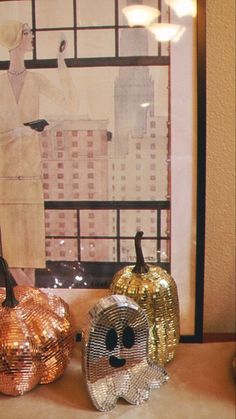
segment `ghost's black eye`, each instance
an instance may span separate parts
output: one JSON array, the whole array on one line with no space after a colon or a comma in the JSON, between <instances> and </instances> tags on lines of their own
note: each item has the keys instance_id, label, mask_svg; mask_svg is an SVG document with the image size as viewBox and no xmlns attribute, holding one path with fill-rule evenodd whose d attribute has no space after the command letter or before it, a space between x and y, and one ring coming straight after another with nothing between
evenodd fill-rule
<instances>
[{"instance_id":1,"label":"ghost's black eye","mask_svg":"<svg viewBox=\"0 0 236 419\"><path fill-rule=\"evenodd\" d=\"M130 348L134 345L135 341L135 336L133 328L129 326L126 326L123 332L123 335L122 339L124 347L129 348Z\"/></svg>"},{"instance_id":2,"label":"ghost's black eye","mask_svg":"<svg viewBox=\"0 0 236 419\"><path fill-rule=\"evenodd\" d=\"M106 346L107 350L111 351L112 350L116 347L118 339L116 331L114 328L110 328L112 329L109 329L106 335Z\"/></svg>"}]
</instances>

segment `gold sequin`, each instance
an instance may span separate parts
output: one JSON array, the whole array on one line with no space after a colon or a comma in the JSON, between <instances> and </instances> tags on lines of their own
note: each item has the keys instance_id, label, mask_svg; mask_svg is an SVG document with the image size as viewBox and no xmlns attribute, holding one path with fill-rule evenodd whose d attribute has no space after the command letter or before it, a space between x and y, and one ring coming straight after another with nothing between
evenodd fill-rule
<instances>
[{"instance_id":1,"label":"gold sequin","mask_svg":"<svg viewBox=\"0 0 236 419\"><path fill-rule=\"evenodd\" d=\"M30 390L39 383L43 384L51 382L58 378L64 371L71 357L75 339L75 333L71 317L68 306L61 298L51 295L47 295L38 289L25 286L16 286L14 289L15 296L19 303L13 308L1 306L6 296L5 290L0 289L0 392L13 396L20 395Z\"/></svg>"},{"instance_id":2,"label":"gold sequin","mask_svg":"<svg viewBox=\"0 0 236 419\"><path fill-rule=\"evenodd\" d=\"M179 340L180 331L179 330L179 304L176 284L172 277L163 269L155 265L145 265L149 268L148 272L139 274L133 272L134 266L128 266L116 273L113 279L110 290L112 294L123 294L132 298L143 308L147 316L149 324L149 356L150 360L163 366L174 357Z\"/></svg>"}]
</instances>

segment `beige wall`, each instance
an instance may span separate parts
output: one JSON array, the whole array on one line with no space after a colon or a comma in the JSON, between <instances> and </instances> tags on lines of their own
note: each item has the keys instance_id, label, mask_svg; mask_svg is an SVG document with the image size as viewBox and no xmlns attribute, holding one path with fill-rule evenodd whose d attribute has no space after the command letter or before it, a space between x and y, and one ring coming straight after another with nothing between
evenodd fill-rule
<instances>
[{"instance_id":1,"label":"beige wall","mask_svg":"<svg viewBox=\"0 0 236 419\"><path fill-rule=\"evenodd\" d=\"M207 171L206 194L206 220L205 283L204 330L207 333L233 332L235 327L235 224L235 169L234 165L235 157L235 0L206 0L207 10Z\"/></svg>"}]
</instances>

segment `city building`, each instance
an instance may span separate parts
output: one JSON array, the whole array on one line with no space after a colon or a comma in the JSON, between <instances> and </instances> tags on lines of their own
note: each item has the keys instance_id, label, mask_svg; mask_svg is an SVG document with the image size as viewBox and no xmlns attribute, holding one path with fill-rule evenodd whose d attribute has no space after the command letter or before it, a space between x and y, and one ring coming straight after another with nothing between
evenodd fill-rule
<instances>
[{"instance_id":1,"label":"city building","mask_svg":"<svg viewBox=\"0 0 236 419\"><path fill-rule=\"evenodd\" d=\"M67 201L81 201L108 200L107 180L108 176L108 161L107 154L108 148L107 121L92 121L88 119L56 120L50 119L49 123L53 128L43 132L41 141L42 171L44 195L45 201L61 201L65 204L61 210L46 210L45 219L46 237L52 237L46 239L46 260L78 260L79 252L81 260L102 260L104 251L106 255L106 244L101 245L91 238L99 231L100 236L106 234L107 225L106 214L89 210L66 209ZM78 248L78 235L87 237L80 241L80 248Z\"/></svg>"},{"instance_id":2,"label":"city building","mask_svg":"<svg viewBox=\"0 0 236 419\"><path fill-rule=\"evenodd\" d=\"M109 166L110 180L108 185L110 201L166 201L167 199L169 169L168 160L168 126L166 117L154 117L148 113L147 120L146 134L142 137L135 137L130 135L127 139L127 154L118 156L117 157L115 144L109 143ZM143 230L146 236L154 239L143 243L143 249L147 260L152 261L157 261L155 238L158 236L157 227L157 214L155 210L145 210L141 209L131 210L121 210L120 221L120 234L124 237L134 237L137 230ZM121 240L121 260L126 262L135 260L135 256L133 240L127 239ZM169 217L168 210L161 211L161 236L166 236L169 232ZM169 258L168 252L167 241L163 240L161 244L161 253L158 258L165 263ZM113 216L111 223L114 233L116 229L116 218Z\"/></svg>"}]
</instances>

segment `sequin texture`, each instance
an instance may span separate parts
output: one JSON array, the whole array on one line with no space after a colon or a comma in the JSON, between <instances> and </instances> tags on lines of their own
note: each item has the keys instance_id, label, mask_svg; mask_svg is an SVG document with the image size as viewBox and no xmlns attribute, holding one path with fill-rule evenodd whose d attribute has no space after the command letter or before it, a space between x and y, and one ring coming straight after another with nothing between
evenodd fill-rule
<instances>
[{"instance_id":1,"label":"sequin texture","mask_svg":"<svg viewBox=\"0 0 236 419\"><path fill-rule=\"evenodd\" d=\"M163 269L155 265L147 264L149 269L147 273L133 273L134 266L128 266L116 273L112 281L110 290L112 294L120 294L125 295L135 300L145 312L147 316L149 325L149 357L151 361L163 366L174 357L179 341L180 332L179 321L179 303L176 283L172 277Z\"/></svg>"},{"instance_id":2,"label":"sequin texture","mask_svg":"<svg viewBox=\"0 0 236 419\"><path fill-rule=\"evenodd\" d=\"M14 396L21 395L35 387L38 383L43 384L51 382L58 378L64 371L71 357L75 339L75 332L68 306L61 298L51 295L47 295L40 290L35 288L24 286L16 286L14 289L15 298L20 302L16 307L12 308L2 306L5 296L5 290L0 289L0 392Z\"/></svg>"},{"instance_id":3,"label":"sequin texture","mask_svg":"<svg viewBox=\"0 0 236 419\"><path fill-rule=\"evenodd\" d=\"M99 300L97 304L90 310L87 324L82 333L82 348L83 352L82 363L85 378L89 394L94 405L99 411L108 411L114 408L117 402L120 397L132 404L138 405L149 399L151 388L159 387L168 380L168 374L161 368L156 365L152 364L148 361L148 335L149 331L148 324L144 311L132 300L125 296L112 295Z\"/></svg>"}]
</instances>

